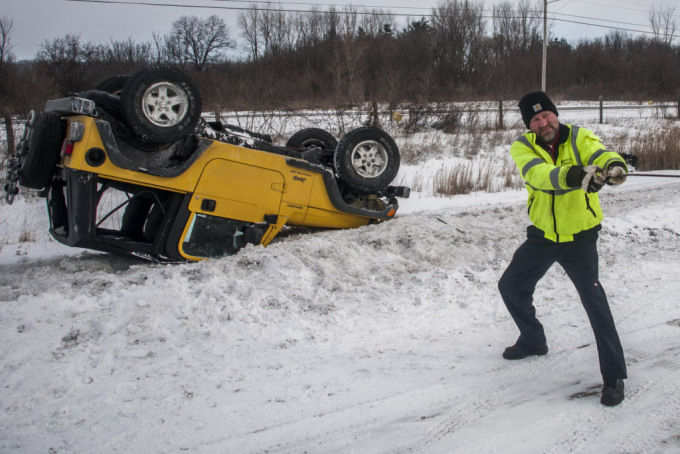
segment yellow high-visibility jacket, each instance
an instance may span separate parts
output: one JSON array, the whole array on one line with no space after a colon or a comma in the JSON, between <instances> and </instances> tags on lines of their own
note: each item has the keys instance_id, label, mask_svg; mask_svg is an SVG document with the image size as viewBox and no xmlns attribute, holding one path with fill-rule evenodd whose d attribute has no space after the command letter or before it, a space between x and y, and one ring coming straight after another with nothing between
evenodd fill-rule
<instances>
[{"instance_id":1,"label":"yellow high-visibility jacket","mask_svg":"<svg viewBox=\"0 0 680 454\"><path fill-rule=\"evenodd\" d=\"M528 192L528 212L531 222L544 233L545 238L555 242L573 242L575 234L596 227L603 219L598 193L587 193L579 186L573 187L567 186L567 174L570 168L575 165L582 166L597 165L604 169L614 162L620 163L627 169L625 162L616 152L605 149L600 140L592 131L576 126L560 124L557 155L555 163L548 151L536 143L536 134L528 132L519 137L511 146L511 155L517 166Z\"/></svg>"}]
</instances>

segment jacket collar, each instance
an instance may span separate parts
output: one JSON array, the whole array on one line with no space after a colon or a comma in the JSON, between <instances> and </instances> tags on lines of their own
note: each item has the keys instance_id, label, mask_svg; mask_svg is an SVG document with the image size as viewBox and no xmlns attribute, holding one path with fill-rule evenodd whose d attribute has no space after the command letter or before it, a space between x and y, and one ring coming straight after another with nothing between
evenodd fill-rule
<instances>
[{"instance_id":1,"label":"jacket collar","mask_svg":"<svg viewBox=\"0 0 680 454\"><path fill-rule=\"evenodd\" d=\"M570 128L566 125L559 123L559 127L558 132L559 132L557 141L556 146L558 147L563 144L567 142L570 132ZM551 147L550 144L546 144L543 142L536 135L536 143L546 150L549 151Z\"/></svg>"}]
</instances>

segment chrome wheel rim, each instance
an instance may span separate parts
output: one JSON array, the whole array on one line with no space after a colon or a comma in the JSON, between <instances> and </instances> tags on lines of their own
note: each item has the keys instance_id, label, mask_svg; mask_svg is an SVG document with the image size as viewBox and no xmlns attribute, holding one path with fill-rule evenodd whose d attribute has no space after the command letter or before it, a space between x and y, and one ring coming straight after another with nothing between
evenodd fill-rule
<instances>
[{"instance_id":1,"label":"chrome wheel rim","mask_svg":"<svg viewBox=\"0 0 680 454\"><path fill-rule=\"evenodd\" d=\"M142 99L144 116L155 126L166 127L171 127L177 125L186 117L189 107L189 99L187 94L182 88L175 84L168 82L160 82L150 86L144 93Z\"/></svg>"},{"instance_id":2,"label":"chrome wheel rim","mask_svg":"<svg viewBox=\"0 0 680 454\"><path fill-rule=\"evenodd\" d=\"M386 170L389 160L387 150L381 143L371 140L367 140L356 145L353 150L351 156L351 160L352 166L359 176L366 178L374 178L379 176Z\"/></svg>"}]
</instances>

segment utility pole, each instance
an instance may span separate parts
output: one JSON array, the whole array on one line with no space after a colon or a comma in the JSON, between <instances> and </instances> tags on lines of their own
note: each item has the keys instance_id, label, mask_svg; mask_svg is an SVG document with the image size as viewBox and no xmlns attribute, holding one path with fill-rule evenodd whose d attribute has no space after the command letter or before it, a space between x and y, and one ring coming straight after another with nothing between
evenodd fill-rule
<instances>
[{"instance_id":1,"label":"utility pole","mask_svg":"<svg viewBox=\"0 0 680 454\"><path fill-rule=\"evenodd\" d=\"M547 45L548 41L547 30L547 7L548 3L553 3L560 0L553 0L548 2L548 0L544 0L543 23L543 45L542 68L542 91L546 92L547 68Z\"/></svg>"},{"instance_id":2,"label":"utility pole","mask_svg":"<svg viewBox=\"0 0 680 454\"><path fill-rule=\"evenodd\" d=\"M547 61L547 4L548 4L547 0L544 0L543 30L543 44L542 67L542 83L541 87L543 92L547 91L546 90L546 83Z\"/></svg>"}]
</instances>

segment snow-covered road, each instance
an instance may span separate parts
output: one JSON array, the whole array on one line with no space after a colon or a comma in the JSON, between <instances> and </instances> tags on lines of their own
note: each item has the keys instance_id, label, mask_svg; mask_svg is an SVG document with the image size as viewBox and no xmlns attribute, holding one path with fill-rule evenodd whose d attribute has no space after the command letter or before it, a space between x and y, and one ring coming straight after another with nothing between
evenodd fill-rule
<instances>
[{"instance_id":1,"label":"snow-covered road","mask_svg":"<svg viewBox=\"0 0 680 454\"><path fill-rule=\"evenodd\" d=\"M549 355L517 362L505 362L499 354L518 334L496 290L497 281L522 238L527 221L522 191L438 199L412 197L395 221L349 230L287 235L267 248L249 247L234 257L183 265L149 265L103 254L70 250L50 242L5 244L0 252L0 451L4 453L182 452L209 453L636 453L680 453L680 182L638 177L620 188L602 190L605 221L600 242L600 278L608 294L630 367L626 401L615 409L599 405L600 378L593 336L575 291L559 266L552 268L536 289L537 310L549 336Z\"/></svg>"}]
</instances>

